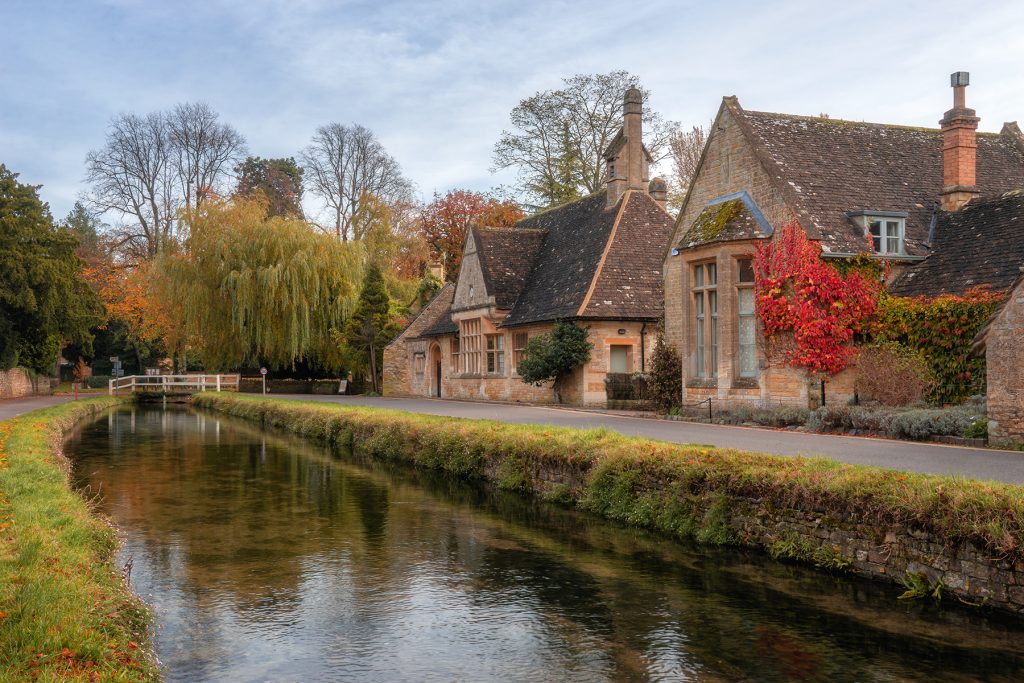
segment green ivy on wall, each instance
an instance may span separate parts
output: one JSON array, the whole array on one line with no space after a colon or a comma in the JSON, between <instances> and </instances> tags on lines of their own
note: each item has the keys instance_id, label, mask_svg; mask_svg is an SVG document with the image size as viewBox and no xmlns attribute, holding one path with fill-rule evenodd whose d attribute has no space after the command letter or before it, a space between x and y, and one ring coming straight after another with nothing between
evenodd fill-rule
<instances>
[{"instance_id":1,"label":"green ivy on wall","mask_svg":"<svg viewBox=\"0 0 1024 683\"><path fill-rule=\"evenodd\" d=\"M971 356L971 347L978 332L1006 296L980 288L969 291L963 295L946 295L934 298L904 298L882 294L869 336L878 341L894 341L920 352L926 359L935 379L935 386L929 395L929 401L938 404L960 403L969 396L985 392L985 359Z\"/></svg>"}]
</instances>

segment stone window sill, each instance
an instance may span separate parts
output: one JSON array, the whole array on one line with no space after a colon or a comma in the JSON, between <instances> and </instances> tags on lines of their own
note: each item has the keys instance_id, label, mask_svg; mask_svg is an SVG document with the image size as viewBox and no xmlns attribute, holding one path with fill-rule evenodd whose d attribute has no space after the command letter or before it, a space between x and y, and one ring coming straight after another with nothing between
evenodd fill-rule
<instances>
[{"instance_id":1,"label":"stone window sill","mask_svg":"<svg viewBox=\"0 0 1024 683\"><path fill-rule=\"evenodd\" d=\"M747 377L741 377L739 378L735 378L732 383L732 388L737 389L756 389L761 387L757 378Z\"/></svg>"},{"instance_id":2,"label":"stone window sill","mask_svg":"<svg viewBox=\"0 0 1024 683\"><path fill-rule=\"evenodd\" d=\"M687 380L686 387L689 388L718 388L718 382L717 378L692 378Z\"/></svg>"}]
</instances>

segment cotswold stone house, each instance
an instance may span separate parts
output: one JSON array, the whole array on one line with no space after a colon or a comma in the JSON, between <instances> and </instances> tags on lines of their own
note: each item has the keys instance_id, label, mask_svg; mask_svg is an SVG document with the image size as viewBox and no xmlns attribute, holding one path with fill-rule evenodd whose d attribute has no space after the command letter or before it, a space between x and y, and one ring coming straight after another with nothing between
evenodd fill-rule
<instances>
[{"instance_id":1,"label":"cotswold stone house","mask_svg":"<svg viewBox=\"0 0 1024 683\"><path fill-rule=\"evenodd\" d=\"M543 402L554 400L551 388L528 386L515 372L529 337L549 331L556 321L571 321L590 329L591 360L561 384L562 400L578 404L605 404L605 375L644 371L655 338L655 327L662 314L662 259L673 221L665 210L666 188L663 179L648 179L649 154L642 144L642 108L640 91L630 89L624 99L624 125L605 152L608 173L606 189L585 198L528 217L511 228L474 227L467 236L458 282L443 289L385 351L384 394Z\"/></svg>"},{"instance_id":2,"label":"cotswold stone house","mask_svg":"<svg viewBox=\"0 0 1024 683\"><path fill-rule=\"evenodd\" d=\"M936 129L867 123L743 110L735 97L725 97L715 120L693 182L677 220L664 265L666 336L681 352L684 363L684 397L688 402L710 396L726 403L747 402L807 404L812 388L803 372L767 361L754 310L752 259L759 244L771 240L777 229L795 218L811 239L819 241L826 259L841 259L868 252L892 263L891 292L915 297L961 292L980 284L1003 290L1012 285L1024 260L1024 214L1020 197L1004 194L1024 187L1024 140L1016 123L1004 124L1001 134L976 133L979 119L965 105L966 72L953 74L954 104ZM852 395L855 370L847 370L828 382L830 398L844 401ZM1018 367L1024 346L1019 334L1015 343Z\"/></svg>"}]
</instances>

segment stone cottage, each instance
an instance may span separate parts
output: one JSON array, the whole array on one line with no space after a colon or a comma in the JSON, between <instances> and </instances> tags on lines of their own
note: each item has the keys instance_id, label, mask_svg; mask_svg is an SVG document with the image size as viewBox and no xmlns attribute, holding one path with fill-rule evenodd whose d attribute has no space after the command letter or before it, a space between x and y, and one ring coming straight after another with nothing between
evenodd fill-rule
<instances>
[{"instance_id":1,"label":"stone cottage","mask_svg":"<svg viewBox=\"0 0 1024 683\"><path fill-rule=\"evenodd\" d=\"M767 361L754 310L752 258L759 244L771 240L777 228L795 219L812 239L819 242L825 259L841 259L868 252L892 264L891 291L904 296L932 296L982 285L1004 290L1011 285L1024 258L1024 215L1019 208L1020 198L1005 194L1024 187L1024 141L1016 123L1006 124L1000 133L976 133L979 119L965 104L966 72L953 73L954 103L936 129L848 121L743 110L735 96L724 98L675 226L664 265L666 338L680 350L684 363L684 400L691 401L712 397L726 404L742 402L807 404L812 388L803 372ZM831 398L843 401L852 395L854 371L848 370L829 381Z\"/></svg>"},{"instance_id":2,"label":"stone cottage","mask_svg":"<svg viewBox=\"0 0 1024 683\"><path fill-rule=\"evenodd\" d=\"M530 216L510 228L473 227L467 236L458 280L441 291L385 351L384 394L540 402L553 401L552 388L527 386L516 373L529 337L549 331L556 321L570 321L588 328L593 348L590 361L562 383L562 400L578 404L604 404L606 374L644 371L655 338L656 325L662 314L662 259L672 228L672 219L665 210L666 188L663 179L648 180L649 153L642 143L642 100L640 91L631 88L624 97L624 124L604 153L608 171L606 189L582 199Z\"/></svg>"}]
</instances>

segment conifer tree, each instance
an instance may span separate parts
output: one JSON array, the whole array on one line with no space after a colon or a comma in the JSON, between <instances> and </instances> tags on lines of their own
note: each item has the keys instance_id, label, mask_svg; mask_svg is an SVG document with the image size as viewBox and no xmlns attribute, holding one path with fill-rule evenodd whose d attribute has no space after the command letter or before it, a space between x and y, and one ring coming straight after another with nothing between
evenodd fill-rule
<instances>
[{"instance_id":1,"label":"conifer tree","mask_svg":"<svg viewBox=\"0 0 1024 683\"><path fill-rule=\"evenodd\" d=\"M353 360L367 369L370 376L372 390L377 394L381 393L381 371L383 364L383 349L395 335L397 330L391 319L391 303L382 272L376 264L371 264L367 270L355 309L345 327L345 343Z\"/></svg>"}]
</instances>

